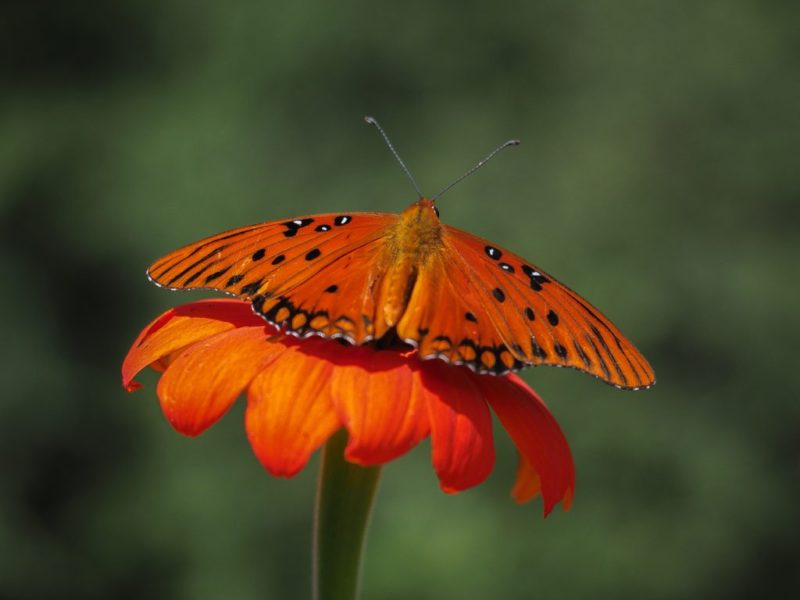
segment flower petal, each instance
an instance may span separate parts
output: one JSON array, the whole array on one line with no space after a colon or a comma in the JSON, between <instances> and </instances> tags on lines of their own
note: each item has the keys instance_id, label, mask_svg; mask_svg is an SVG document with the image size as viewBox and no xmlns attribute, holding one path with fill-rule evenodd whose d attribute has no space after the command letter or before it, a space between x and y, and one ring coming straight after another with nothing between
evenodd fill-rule
<instances>
[{"instance_id":1,"label":"flower petal","mask_svg":"<svg viewBox=\"0 0 800 600\"><path fill-rule=\"evenodd\" d=\"M122 370L123 385L129 392L142 387L132 379L145 367L173 354L189 345L235 327L265 325L273 329L262 319L253 313L249 303L230 299L219 299L194 302L170 309L152 321L139 335L123 361Z\"/></svg>"},{"instance_id":2,"label":"flower petal","mask_svg":"<svg viewBox=\"0 0 800 600\"><path fill-rule=\"evenodd\" d=\"M511 494L514 499L519 503L524 503L531 500L541 493L541 481L533 466L524 456L520 454L515 482ZM567 508L565 501L565 509Z\"/></svg>"},{"instance_id":3,"label":"flower petal","mask_svg":"<svg viewBox=\"0 0 800 600\"><path fill-rule=\"evenodd\" d=\"M477 377L492 377L475 375L465 368L448 365L438 360L423 361L423 383L427 391L428 411L431 430L432 460L444 492L453 493L481 483L490 473L494 464L494 454L491 413L481 391L471 379Z\"/></svg>"},{"instance_id":4,"label":"flower petal","mask_svg":"<svg viewBox=\"0 0 800 600\"><path fill-rule=\"evenodd\" d=\"M391 460L405 453L427 436L430 430L424 391L418 372L419 364L407 356L394 351L376 351L370 347L347 348L331 358L337 362L333 370L331 381L333 400L341 421L349 431L349 440L345 453L347 460L364 465L380 464Z\"/></svg>"},{"instance_id":5,"label":"flower petal","mask_svg":"<svg viewBox=\"0 0 800 600\"><path fill-rule=\"evenodd\" d=\"M512 374L501 377L481 378L477 380L487 399L520 452L540 479L545 515L561 500L565 509L569 508L575 484L574 465L569 447L557 423L541 399L517 376Z\"/></svg>"},{"instance_id":6,"label":"flower petal","mask_svg":"<svg viewBox=\"0 0 800 600\"><path fill-rule=\"evenodd\" d=\"M328 439L341 425L331 398L330 379L333 366L330 362L305 353L295 346L281 355L280 359L258 374L249 387L246 420L247 434L255 454L267 470L275 476L292 477L304 467L312 453ZM305 344L321 343L314 340L307 340Z\"/></svg>"},{"instance_id":7,"label":"flower petal","mask_svg":"<svg viewBox=\"0 0 800 600\"><path fill-rule=\"evenodd\" d=\"M243 390L263 368L287 349L279 342L268 343L267 338L269 328L260 325L255 327L242 327L221 333L191 346L169 365L159 381L157 392L164 414L176 430L186 435L192 436L200 434L224 414Z\"/></svg>"}]
</instances>

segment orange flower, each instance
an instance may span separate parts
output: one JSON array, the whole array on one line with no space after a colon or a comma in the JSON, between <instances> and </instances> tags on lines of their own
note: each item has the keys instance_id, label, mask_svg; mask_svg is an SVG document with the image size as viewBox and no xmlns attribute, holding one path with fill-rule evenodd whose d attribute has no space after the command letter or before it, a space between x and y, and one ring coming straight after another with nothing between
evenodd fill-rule
<instances>
[{"instance_id":1,"label":"orange flower","mask_svg":"<svg viewBox=\"0 0 800 600\"><path fill-rule=\"evenodd\" d=\"M122 383L130 392L140 387L132 378L148 365L162 372L157 391L164 414L177 431L190 437L200 434L219 419L245 389L247 393L245 428L254 452L265 468L274 476L291 477L303 469L311 454L342 426L350 433L344 458L360 465L379 465L401 456L430 434L433 465L445 493L457 492L484 481L494 464L491 406L519 450L520 461L512 496L521 503L542 493L545 515L560 501L569 509L574 487L574 470L570 450L560 428L540 398L517 376L478 375L464 367L449 365L440 360L419 360L411 348L383 350L368 346L355 347L320 338L298 339L286 336L252 312L250 303L229 299L197 301L167 311L143 329L123 362Z\"/></svg>"}]
</instances>

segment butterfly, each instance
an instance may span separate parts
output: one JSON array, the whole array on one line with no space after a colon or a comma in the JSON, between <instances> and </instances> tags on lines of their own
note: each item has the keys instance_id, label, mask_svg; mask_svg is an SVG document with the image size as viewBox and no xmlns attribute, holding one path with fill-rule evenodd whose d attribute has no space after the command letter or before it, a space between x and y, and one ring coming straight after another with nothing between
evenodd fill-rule
<instances>
[{"instance_id":1,"label":"butterfly","mask_svg":"<svg viewBox=\"0 0 800 600\"><path fill-rule=\"evenodd\" d=\"M422 359L437 358L481 372L499 375L529 366L550 365L579 369L621 389L647 388L656 382L653 370L643 356L609 319L576 293L528 261L499 246L467 232L441 223L435 200L421 197L401 213L337 213L305 216L253 225L214 235L168 254L151 265L147 276L159 286L173 290L214 289L250 301L255 312L274 325L298 337L317 335L329 338L341 338L354 345L394 340L414 346Z\"/></svg>"}]
</instances>

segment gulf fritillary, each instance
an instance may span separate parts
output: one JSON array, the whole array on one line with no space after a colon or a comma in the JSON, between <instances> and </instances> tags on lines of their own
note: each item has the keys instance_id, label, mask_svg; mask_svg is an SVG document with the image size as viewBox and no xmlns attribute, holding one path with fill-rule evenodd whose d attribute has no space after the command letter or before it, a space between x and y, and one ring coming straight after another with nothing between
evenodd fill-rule
<instances>
[{"instance_id":1,"label":"gulf fritillary","mask_svg":"<svg viewBox=\"0 0 800 600\"><path fill-rule=\"evenodd\" d=\"M434 200L422 197L401 213L341 213L305 216L253 225L214 235L170 253L152 264L147 274L155 284L172 290L213 289L250 301L256 313L287 332L302 337L313 335L344 339L357 346L372 341L400 340L417 348L421 358L435 358L467 366L480 373L502 374L536 364L576 368L624 390L646 388L655 383L654 373L647 361L610 321L585 300L534 265L503 248L464 231L442 224Z\"/></svg>"}]
</instances>

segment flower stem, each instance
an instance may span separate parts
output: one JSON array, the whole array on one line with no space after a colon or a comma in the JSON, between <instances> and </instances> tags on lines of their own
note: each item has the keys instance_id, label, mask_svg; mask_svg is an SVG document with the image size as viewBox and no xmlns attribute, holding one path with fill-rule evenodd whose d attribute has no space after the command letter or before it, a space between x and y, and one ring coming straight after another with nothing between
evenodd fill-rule
<instances>
[{"instance_id":1,"label":"flower stem","mask_svg":"<svg viewBox=\"0 0 800 600\"><path fill-rule=\"evenodd\" d=\"M325 445L320 472L315 515L313 553L313 599L318 600L355 600L358 596L361 559L369 518L381 472L381 466L363 467L347 462L344 458L344 451L348 438L347 431L342 429L331 437Z\"/></svg>"}]
</instances>

